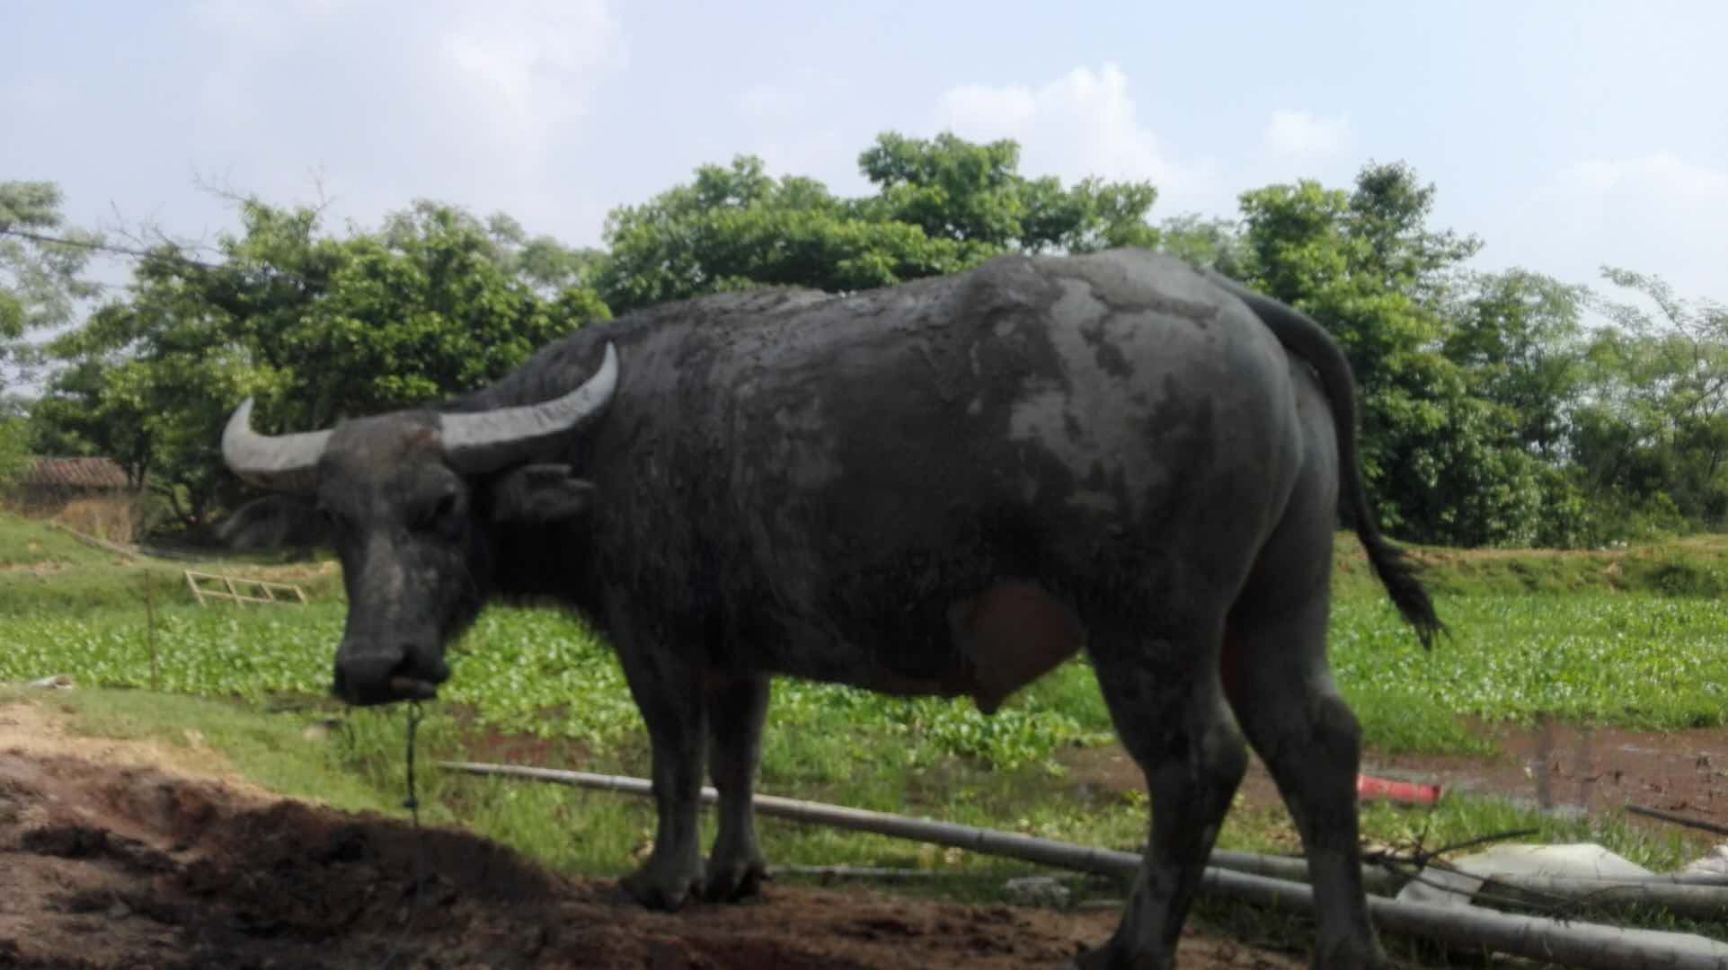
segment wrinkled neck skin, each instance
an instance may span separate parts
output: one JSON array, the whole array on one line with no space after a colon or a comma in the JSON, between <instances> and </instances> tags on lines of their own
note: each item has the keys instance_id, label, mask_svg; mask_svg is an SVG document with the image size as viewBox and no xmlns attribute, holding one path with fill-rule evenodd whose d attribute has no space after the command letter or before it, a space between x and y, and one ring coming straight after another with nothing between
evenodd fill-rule
<instances>
[{"instance_id":1,"label":"wrinkled neck skin","mask_svg":"<svg viewBox=\"0 0 1728 970\"><path fill-rule=\"evenodd\" d=\"M552 525L486 525L483 555L488 561L487 583L481 589L486 602L517 606L555 605L593 618L592 606L598 602L590 525L583 523Z\"/></svg>"},{"instance_id":2,"label":"wrinkled neck skin","mask_svg":"<svg viewBox=\"0 0 1728 970\"><path fill-rule=\"evenodd\" d=\"M548 524L498 523L492 514L490 488L501 473L469 481L474 494L474 518L478 541L476 570L483 605L558 606L597 622L598 589L593 521L604 512L605 496L600 497L600 507L575 522ZM613 342L624 354L646 331L646 325L636 319L591 324L539 350L518 369L490 385L445 403L437 409L444 412L471 412L535 404L562 395L591 377L601 347ZM545 460L568 464L586 478L587 435L579 437L565 454L543 456Z\"/></svg>"}]
</instances>

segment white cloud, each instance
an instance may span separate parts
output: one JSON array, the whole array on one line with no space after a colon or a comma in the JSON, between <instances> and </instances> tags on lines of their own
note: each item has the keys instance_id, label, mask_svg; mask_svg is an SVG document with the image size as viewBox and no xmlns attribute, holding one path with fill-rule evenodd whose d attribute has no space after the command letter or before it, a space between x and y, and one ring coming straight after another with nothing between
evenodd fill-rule
<instances>
[{"instance_id":1,"label":"white cloud","mask_svg":"<svg viewBox=\"0 0 1728 970\"><path fill-rule=\"evenodd\" d=\"M789 85L766 82L758 82L747 87L737 98L738 111L748 120L761 122L774 121L786 121L810 107L806 89L795 88Z\"/></svg>"},{"instance_id":2,"label":"white cloud","mask_svg":"<svg viewBox=\"0 0 1728 970\"><path fill-rule=\"evenodd\" d=\"M1015 139L1022 148L1022 171L1031 175L1054 174L1068 181L1088 176L1152 181L1160 190L1162 212L1195 207L1200 198L1217 192L1217 179L1211 162L1178 160L1166 151L1155 134L1140 123L1125 73L1112 63L1098 70L1082 67L1039 87L967 85L951 89L939 98L934 120L938 127L972 140ZM1167 203L1173 196L1186 204L1172 208Z\"/></svg>"},{"instance_id":3,"label":"white cloud","mask_svg":"<svg viewBox=\"0 0 1728 970\"><path fill-rule=\"evenodd\" d=\"M1542 267L1573 282L1599 284L1599 266L1612 265L1664 276L1682 296L1728 299L1728 230L1728 169L1706 166L1665 151L1633 156L1581 160L1558 169L1507 217L1506 224L1484 233L1492 245L1484 255L1500 262Z\"/></svg>"},{"instance_id":4,"label":"white cloud","mask_svg":"<svg viewBox=\"0 0 1728 970\"><path fill-rule=\"evenodd\" d=\"M283 0L273 3L262 3L251 0L206 0L195 5L192 18L202 28L219 37L225 37L234 42L264 45L285 43L289 33L299 33L313 21L326 17L340 9L337 3L318 0Z\"/></svg>"},{"instance_id":5,"label":"white cloud","mask_svg":"<svg viewBox=\"0 0 1728 970\"><path fill-rule=\"evenodd\" d=\"M728 140L715 148L714 158L729 158L734 154L753 154L763 159L770 174L808 176L823 182L831 191L841 195L865 193L870 190L857 171L856 159L862 146L875 132L859 129L868 120L835 108L847 96L846 81L808 68L791 70L747 85L733 99L734 112L727 133Z\"/></svg>"},{"instance_id":6,"label":"white cloud","mask_svg":"<svg viewBox=\"0 0 1728 970\"><path fill-rule=\"evenodd\" d=\"M0 105L26 113L47 115L62 109L74 101L74 92L71 85L61 78L49 76L31 76L23 78L0 91Z\"/></svg>"},{"instance_id":7,"label":"white cloud","mask_svg":"<svg viewBox=\"0 0 1728 970\"><path fill-rule=\"evenodd\" d=\"M518 140L539 142L558 125L582 114L590 98L596 73L622 65L626 57L619 25L603 0L494 0L484 6L458 2L439 34L445 63L454 68L455 82L468 91L477 110L497 109Z\"/></svg>"},{"instance_id":8,"label":"white cloud","mask_svg":"<svg viewBox=\"0 0 1728 970\"><path fill-rule=\"evenodd\" d=\"M1633 158L1612 160L1595 159L1578 162L1564 168L1555 179L1557 191L1568 194L1591 194L1610 197L1618 195L1652 196L1672 202L1691 202L1707 205L1728 203L1728 170L1717 170L1693 163L1665 151Z\"/></svg>"},{"instance_id":9,"label":"white cloud","mask_svg":"<svg viewBox=\"0 0 1728 970\"><path fill-rule=\"evenodd\" d=\"M211 0L198 7L190 22L208 56L188 123L196 154L188 160L195 169L227 171L237 190L261 192L276 202L305 196L311 171L325 170L340 210L364 220L419 196L526 213L543 208L559 188L554 159L580 141L581 121L603 83L628 61L622 26L607 0L495 0L485 5L449 0L402 4L356 3L345 0L282 0L272 3Z\"/></svg>"},{"instance_id":10,"label":"white cloud","mask_svg":"<svg viewBox=\"0 0 1728 970\"><path fill-rule=\"evenodd\" d=\"M1346 117L1321 117L1305 111L1282 110L1274 113L1262 136L1263 145L1273 154L1283 157L1304 160L1320 159L1340 155L1349 149L1353 140L1350 124Z\"/></svg>"}]
</instances>

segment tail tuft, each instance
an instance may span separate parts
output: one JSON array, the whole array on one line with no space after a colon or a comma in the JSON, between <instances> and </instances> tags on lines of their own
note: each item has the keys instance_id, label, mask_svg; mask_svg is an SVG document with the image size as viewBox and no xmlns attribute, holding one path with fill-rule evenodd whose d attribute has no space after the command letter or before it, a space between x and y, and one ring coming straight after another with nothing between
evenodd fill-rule
<instances>
[{"instance_id":1,"label":"tail tuft","mask_svg":"<svg viewBox=\"0 0 1728 970\"><path fill-rule=\"evenodd\" d=\"M1362 530L1358 535L1364 546L1374 570L1399 612L1414 630L1425 649L1432 649L1436 638L1447 631L1437 615L1429 594L1418 579L1415 566L1400 549L1392 545L1378 531Z\"/></svg>"}]
</instances>

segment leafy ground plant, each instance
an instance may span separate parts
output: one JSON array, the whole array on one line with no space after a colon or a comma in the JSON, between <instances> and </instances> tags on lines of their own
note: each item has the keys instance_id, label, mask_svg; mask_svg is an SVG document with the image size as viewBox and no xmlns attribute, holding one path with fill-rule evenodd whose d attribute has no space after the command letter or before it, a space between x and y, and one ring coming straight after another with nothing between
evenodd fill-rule
<instances>
[{"instance_id":1,"label":"leafy ground plant","mask_svg":"<svg viewBox=\"0 0 1728 970\"><path fill-rule=\"evenodd\" d=\"M1718 648L1722 609L1716 599L1626 580L1637 568L1609 572L1598 557L1530 555L1524 567L1470 571L1438 560L1433 577L1453 637L1424 652L1344 553L1332 630L1334 667L1373 748L1388 752L1472 752L1485 745L1461 720L1507 721L1539 717L1663 729L1728 722L1728 657ZM249 774L285 793L327 798L345 807L391 809L400 801L403 739L400 713L344 710L327 699L330 665L344 616L341 599L322 595L309 607L242 608L159 601L148 611L138 595L139 570L69 546L46 546L17 564L34 570L45 562L102 595L77 609L54 597L31 598L17 568L0 575L23 604L0 627L0 682L69 673L83 688L72 696L95 732L200 732ZM842 687L789 681L776 683L763 767L764 791L1126 848L1144 839L1145 796L1094 789L1064 775L1062 753L1111 741L1110 721L1087 664L1075 660L1034 685L988 719L965 701L892 698ZM648 769L644 733L615 658L581 623L548 610L492 609L452 652L456 673L423 731L427 756L537 759L634 776ZM617 797L431 774L423 777L431 817L470 825L568 870L616 875L653 835L650 805ZM1363 832L1372 842L1433 847L1488 832L1536 827L1544 838L1599 841L1657 870L1682 862L1697 846L1609 821L1560 823L1480 799L1449 797L1430 812L1368 807ZM764 821L769 850L780 863L893 865L995 874L1012 866L905 843ZM1226 847L1292 852L1298 843L1282 807L1240 805L1220 836ZM1706 568L1720 547L1691 542L1639 553L1649 576Z\"/></svg>"},{"instance_id":2,"label":"leafy ground plant","mask_svg":"<svg viewBox=\"0 0 1728 970\"><path fill-rule=\"evenodd\" d=\"M1362 719L1369 744L1383 751L1469 752L1482 747L1459 719L1522 720L1540 716L1658 730L1728 723L1728 654L1720 650L1721 606L1712 599L1589 591L1575 594L1442 596L1440 605L1455 634L1431 651L1422 651L1380 600L1347 592L1335 607L1333 658L1340 685ZM154 634L145 610L49 611L12 617L0 631L0 681L65 673L91 685L157 688L172 693L248 698L324 695L343 616L340 602L301 608L165 607L154 611ZM850 771L857 750L874 750L914 768L944 757L965 757L1002 770L1046 763L1059 748L1108 740L1110 722L1085 661L1071 662L989 718L964 701L892 698L830 685L781 680L775 687L767 764L770 775L818 782ZM552 611L493 609L458 647L445 700L468 710L476 725L499 732L579 741L595 750L615 749L639 735L639 721L614 655L582 625Z\"/></svg>"}]
</instances>

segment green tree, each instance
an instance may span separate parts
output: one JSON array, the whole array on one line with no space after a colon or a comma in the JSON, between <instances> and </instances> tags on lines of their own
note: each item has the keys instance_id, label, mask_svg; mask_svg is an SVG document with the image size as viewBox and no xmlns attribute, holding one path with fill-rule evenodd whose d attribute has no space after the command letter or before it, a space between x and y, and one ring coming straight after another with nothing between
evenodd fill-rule
<instances>
[{"instance_id":1,"label":"green tree","mask_svg":"<svg viewBox=\"0 0 1728 970\"><path fill-rule=\"evenodd\" d=\"M1470 545L1529 541L1537 533L1542 507L1542 466L1519 446L1514 408L1479 395L1468 367L1446 354L1460 290L1468 283L1459 266L1479 249L1479 240L1428 226L1435 191L1406 166L1370 164L1359 173L1352 191L1330 190L1313 181L1265 187L1240 196L1245 224L1243 269L1249 283L1315 317L1332 331L1350 359L1362 393L1362 450L1366 476L1380 496L1382 512L1392 526L1414 540Z\"/></svg>"},{"instance_id":2,"label":"green tree","mask_svg":"<svg viewBox=\"0 0 1728 970\"><path fill-rule=\"evenodd\" d=\"M620 208L609 214L604 234L610 250L596 283L607 304L617 312L708 293L775 285L811 287L838 292L872 288L903 280L957 271L989 252L984 247L928 237L917 225L863 217L857 204L832 196L820 182L800 177L769 178L760 159L740 156L729 167L703 166L691 184L674 187L641 206Z\"/></svg>"},{"instance_id":3,"label":"green tree","mask_svg":"<svg viewBox=\"0 0 1728 970\"><path fill-rule=\"evenodd\" d=\"M1571 410L1579 404L1585 385L1586 340L1580 319L1590 293L1584 288L1521 269L1477 276L1452 315L1453 327L1444 340L1444 355L1467 369L1474 394L1507 409L1514 417L1520 442L1548 462L1559 462L1566 457Z\"/></svg>"},{"instance_id":4,"label":"green tree","mask_svg":"<svg viewBox=\"0 0 1728 970\"><path fill-rule=\"evenodd\" d=\"M877 197L863 201L864 210L882 218L918 226L927 237L981 246L993 254L1010 250L1035 253L1049 251L1082 252L1122 246L1153 246L1158 237L1145 218L1156 199L1156 189L1148 183L1113 183L1088 178L1065 190L1055 177L1028 179L1019 173L1019 146L1008 139L978 145L945 132L932 139L913 139L891 132L879 135L875 144L859 156L860 171L879 189Z\"/></svg>"},{"instance_id":5,"label":"green tree","mask_svg":"<svg viewBox=\"0 0 1728 970\"><path fill-rule=\"evenodd\" d=\"M23 419L12 415L0 416L0 491L10 486L29 465L29 427Z\"/></svg>"},{"instance_id":6,"label":"green tree","mask_svg":"<svg viewBox=\"0 0 1728 970\"><path fill-rule=\"evenodd\" d=\"M1236 220L1189 214L1184 214L1164 220L1157 229L1156 249L1235 279L1242 280L1249 278L1247 246Z\"/></svg>"},{"instance_id":7,"label":"green tree","mask_svg":"<svg viewBox=\"0 0 1728 970\"><path fill-rule=\"evenodd\" d=\"M485 220L484 231L491 241L494 261L508 273L528 283L541 297L554 298L566 291L592 289L599 269L605 258L604 252L590 248L570 248L548 235L530 236L517 220L503 213L495 213ZM409 211L390 216L385 227L386 238L405 233L411 237L416 230L417 221L442 208L439 204L423 201L414 204ZM470 230L479 228L470 219Z\"/></svg>"},{"instance_id":8,"label":"green tree","mask_svg":"<svg viewBox=\"0 0 1728 970\"><path fill-rule=\"evenodd\" d=\"M129 479L137 484L147 480L151 455L151 441L144 428L148 416L131 403L128 396L119 393L104 395L110 371L122 366L118 355L102 356L90 355L55 369L47 393L31 403L29 416L30 438L34 450L44 454L99 455L112 458L126 469Z\"/></svg>"},{"instance_id":9,"label":"green tree","mask_svg":"<svg viewBox=\"0 0 1728 970\"><path fill-rule=\"evenodd\" d=\"M0 397L28 378L38 355L28 335L71 323L79 301L96 295L96 286L80 277L97 236L66 227L61 211L62 196L58 186L48 182L0 181Z\"/></svg>"},{"instance_id":10,"label":"green tree","mask_svg":"<svg viewBox=\"0 0 1728 970\"><path fill-rule=\"evenodd\" d=\"M387 219L381 232L326 236L314 209L280 209L251 200L241 205L242 232L220 240L220 263L194 262L172 247L162 247L138 266L128 299L105 306L51 348L67 364L37 407L38 436L48 442L111 454L165 496L186 525L197 526L238 497L238 485L222 468L218 449L222 424L240 397L257 396L260 424L284 428L323 427L347 416L417 404L477 386L517 365L542 344L609 312L591 289L553 287L571 275L534 275L522 255L533 248L507 221L482 222L456 208L422 202Z\"/></svg>"},{"instance_id":11,"label":"green tree","mask_svg":"<svg viewBox=\"0 0 1728 970\"><path fill-rule=\"evenodd\" d=\"M759 157L740 156L728 166L703 166L689 184L677 186L638 206L620 208L609 215L604 233L610 251L595 279L607 303L617 311L714 292L768 285L799 286L844 293L962 270L1004 252L1086 251L1114 246L1155 244L1157 233L1144 219L1157 194L1150 184L1086 180L1066 190L1053 178L1028 179L1018 173L1018 147L1009 141L977 145L947 134L925 141L887 133L860 155L860 169L878 189L876 195L855 199L836 198L821 182L799 176L770 177Z\"/></svg>"},{"instance_id":12,"label":"green tree","mask_svg":"<svg viewBox=\"0 0 1728 970\"><path fill-rule=\"evenodd\" d=\"M1572 456L1594 492L1654 525L1717 529L1728 527L1728 308L1708 300L1684 301L1660 277L1608 267L1603 277L1635 298L1633 303L1598 298L1594 305L1612 323L1593 338L1586 354L1589 386L1585 405L1579 409Z\"/></svg>"}]
</instances>

